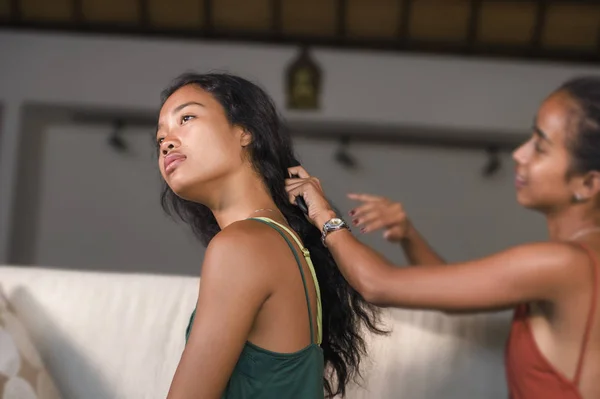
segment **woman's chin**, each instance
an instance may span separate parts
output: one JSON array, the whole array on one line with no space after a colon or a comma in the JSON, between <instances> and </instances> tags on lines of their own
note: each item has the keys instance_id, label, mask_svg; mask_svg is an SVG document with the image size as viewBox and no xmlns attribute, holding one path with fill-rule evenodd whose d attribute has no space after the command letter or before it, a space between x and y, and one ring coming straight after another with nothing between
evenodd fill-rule
<instances>
[{"instance_id":1,"label":"woman's chin","mask_svg":"<svg viewBox=\"0 0 600 399\"><path fill-rule=\"evenodd\" d=\"M532 198L524 195L520 195L517 192L517 203L524 208L529 210L538 211L544 213L548 209L548 205L542 202L533 200Z\"/></svg>"},{"instance_id":2,"label":"woman's chin","mask_svg":"<svg viewBox=\"0 0 600 399\"><path fill-rule=\"evenodd\" d=\"M521 206L528 209L534 209L535 205L528 196L524 195L521 191L517 191L516 196L517 203Z\"/></svg>"},{"instance_id":3,"label":"woman's chin","mask_svg":"<svg viewBox=\"0 0 600 399\"><path fill-rule=\"evenodd\" d=\"M179 197L185 200L192 201L191 196L192 198L192 185L180 180L180 179L171 178L167 181L168 185L173 192L175 194Z\"/></svg>"}]
</instances>

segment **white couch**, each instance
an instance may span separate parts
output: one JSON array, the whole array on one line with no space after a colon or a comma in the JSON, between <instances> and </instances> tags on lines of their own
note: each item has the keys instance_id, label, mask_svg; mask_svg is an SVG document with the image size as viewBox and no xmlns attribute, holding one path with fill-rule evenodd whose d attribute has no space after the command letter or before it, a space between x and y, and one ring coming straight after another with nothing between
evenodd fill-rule
<instances>
[{"instance_id":1,"label":"white couch","mask_svg":"<svg viewBox=\"0 0 600 399\"><path fill-rule=\"evenodd\" d=\"M122 399L165 398L172 377L184 346L184 332L197 295L199 278L171 276L72 271L24 267L0 266L0 285L28 330L65 399ZM389 336L369 338L370 356L365 363L363 388L353 386L347 398L400 399L505 399L507 395L504 380L503 349L509 324L509 314L465 316L446 316L435 312L384 310L384 321L393 331Z\"/></svg>"}]
</instances>

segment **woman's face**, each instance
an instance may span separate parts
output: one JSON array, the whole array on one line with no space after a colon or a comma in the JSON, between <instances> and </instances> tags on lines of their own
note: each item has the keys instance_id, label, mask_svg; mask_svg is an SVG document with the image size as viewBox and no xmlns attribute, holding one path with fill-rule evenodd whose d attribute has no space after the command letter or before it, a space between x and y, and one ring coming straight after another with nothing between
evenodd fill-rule
<instances>
[{"instance_id":1,"label":"woman's face","mask_svg":"<svg viewBox=\"0 0 600 399\"><path fill-rule=\"evenodd\" d=\"M582 180L570 176L571 156L567 146L568 140L574 129L577 116L575 103L567 93L558 92L553 94L543 102L535 118L532 137L513 153L513 158L516 163L516 171L515 182L518 202L525 207L540 210L546 212L551 212L571 204Z\"/></svg>"},{"instance_id":2,"label":"woman's face","mask_svg":"<svg viewBox=\"0 0 600 399\"><path fill-rule=\"evenodd\" d=\"M244 162L243 151L249 140L249 135L241 128L230 124L221 105L213 96L196 85L190 84L180 88L167 99L160 111L156 138L159 150L159 169L164 179L175 194L187 200L199 202L208 195L219 189L224 178L236 172Z\"/></svg>"}]
</instances>

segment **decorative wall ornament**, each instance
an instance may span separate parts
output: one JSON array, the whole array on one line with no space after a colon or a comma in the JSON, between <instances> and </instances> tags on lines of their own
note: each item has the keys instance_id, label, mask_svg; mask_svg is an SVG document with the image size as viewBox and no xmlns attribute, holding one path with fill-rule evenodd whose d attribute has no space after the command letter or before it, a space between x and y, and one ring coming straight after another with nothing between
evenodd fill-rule
<instances>
[{"instance_id":1,"label":"decorative wall ornament","mask_svg":"<svg viewBox=\"0 0 600 399\"><path fill-rule=\"evenodd\" d=\"M320 102L322 82L322 72L319 66L311 56L308 47L302 45L298 57L287 67L285 75L286 103L287 108L291 110L318 110L320 107Z\"/></svg>"}]
</instances>

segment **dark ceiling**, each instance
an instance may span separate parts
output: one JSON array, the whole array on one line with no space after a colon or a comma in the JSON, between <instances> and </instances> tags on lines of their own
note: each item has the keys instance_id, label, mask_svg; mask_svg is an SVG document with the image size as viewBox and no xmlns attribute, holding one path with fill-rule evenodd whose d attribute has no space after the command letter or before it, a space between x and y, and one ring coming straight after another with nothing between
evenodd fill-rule
<instances>
[{"instance_id":1,"label":"dark ceiling","mask_svg":"<svg viewBox=\"0 0 600 399\"><path fill-rule=\"evenodd\" d=\"M598 63L600 59L600 0L538 0L534 1L484 0L0 0L0 27L4 29L39 29L65 31L219 40L254 41L269 43L291 43L410 52L456 54L469 56L551 60L581 63Z\"/></svg>"}]
</instances>

